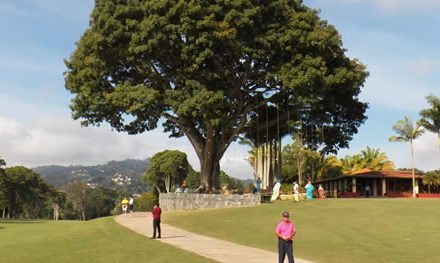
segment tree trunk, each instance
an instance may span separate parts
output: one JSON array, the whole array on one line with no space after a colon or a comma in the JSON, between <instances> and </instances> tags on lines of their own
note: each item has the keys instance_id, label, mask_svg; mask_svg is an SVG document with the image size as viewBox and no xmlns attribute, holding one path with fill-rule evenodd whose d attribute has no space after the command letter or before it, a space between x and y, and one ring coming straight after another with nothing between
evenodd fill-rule
<instances>
[{"instance_id":1,"label":"tree trunk","mask_svg":"<svg viewBox=\"0 0 440 263\"><path fill-rule=\"evenodd\" d=\"M415 187L415 177L414 160L414 152L413 143L414 142L410 141L411 152L411 156L412 172L412 194L413 198L416 198Z\"/></svg>"},{"instance_id":2,"label":"tree trunk","mask_svg":"<svg viewBox=\"0 0 440 263\"><path fill-rule=\"evenodd\" d=\"M219 190L220 186L219 178L220 168L219 162L220 161L215 158L207 156L201 160L200 159L201 171L201 176L202 186L205 192L216 192Z\"/></svg>"},{"instance_id":3,"label":"tree trunk","mask_svg":"<svg viewBox=\"0 0 440 263\"><path fill-rule=\"evenodd\" d=\"M169 175L165 175L165 188L168 194L170 192L171 188L171 176Z\"/></svg>"},{"instance_id":4,"label":"tree trunk","mask_svg":"<svg viewBox=\"0 0 440 263\"><path fill-rule=\"evenodd\" d=\"M59 205L57 203L53 203L53 219L57 221L59 218Z\"/></svg>"},{"instance_id":5,"label":"tree trunk","mask_svg":"<svg viewBox=\"0 0 440 263\"><path fill-rule=\"evenodd\" d=\"M219 162L223 155L222 151L227 149L222 149L226 145L218 145L217 139L219 139L215 137L216 132L212 126L208 126L207 131L207 138L205 144L204 143L203 155L199 156L201 169L201 181L204 192L218 192L220 188L219 176L220 170L220 166Z\"/></svg>"}]
</instances>

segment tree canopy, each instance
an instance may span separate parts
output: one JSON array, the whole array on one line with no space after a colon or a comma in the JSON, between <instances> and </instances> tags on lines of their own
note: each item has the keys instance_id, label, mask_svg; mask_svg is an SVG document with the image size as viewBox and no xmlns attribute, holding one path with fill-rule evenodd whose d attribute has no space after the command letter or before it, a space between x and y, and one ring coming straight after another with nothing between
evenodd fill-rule
<instances>
[{"instance_id":1,"label":"tree canopy","mask_svg":"<svg viewBox=\"0 0 440 263\"><path fill-rule=\"evenodd\" d=\"M333 151L346 146L365 119L366 104L359 101L358 96L368 73L361 63L346 56L341 37L335 28L319 17L318 11L309 8L298 0L274 0L192 1L172 0L167 1L147 0L120 1L116 0L97 0L88 27L76 45L76 49L66 63L67 69L65 80L67 89L75 95L71 104L74 119L81 119L83 125L97 125L106 122L118 131L136 134L155 129L161 122L165 131L174 137L187 136L200 160L202 185L206 191L216 190L219 186L220 160L231 143L250 126L252 119L258 118L258 110L269 105L277 109L285 123L289 111L293 120L301 121L301 129L310 136L306 139L313 145L320 145L327 151Z\"/></svg>"},{"instance_id":2,"label":"tree canopy","mask_svg":"<svg viewBox=\"0 0 440 263\"><path fill-rule=\"evenodd\" d=\"M150 166L146 172L145 179L151 182L162 192L169 192L174 190L175 183L176 184L180 185L182 181L186 178L189 170L190 170L190 166L188 162L186 154L177 150L166 150L155 154L151 159Z\"/></svg>"},{"instance_id":3,"label":"tree canopy","mask_svg":"<svg viewBox=\"0 0 440 263\"><path fill-rule=\"evenodd\" d=\"M437 97L433 95L430 95L426 97L426 98L430 107L430 108L423 109L420 113L421 119L421 125L428 131L434 133L438 136L439 142L439 148L440 146L440 98Z\"/></svg>"}]
</instances>

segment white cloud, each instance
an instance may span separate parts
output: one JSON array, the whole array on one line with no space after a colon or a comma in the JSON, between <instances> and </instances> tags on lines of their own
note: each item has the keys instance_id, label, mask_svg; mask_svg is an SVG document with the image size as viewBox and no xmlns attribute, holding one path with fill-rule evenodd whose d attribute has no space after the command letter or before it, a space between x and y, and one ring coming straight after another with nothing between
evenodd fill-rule
<instances>
[{"instance_id":1,"label":"white cloud","mask_svg":"<svg viewBox=\"0 0 440 263\"><path fill-rule=\"evenodd\" d=\"M42 165L57 164L61 165L82 164L88 165L104 163L110 160L120 160L128 158L144 159L153 155L157 152L167 149L176 149L187 153L189 161L195 169L199 169L199 162L192 148L186 138L171 139L159 129L151 132L136 136L131 136L113 131L108 127L88 127L82 128L78 122L72 120L67 116L48 115L46 114L27 124L21 123L14 119L0 116L0 155L7 161L8 165L23 165L31 167ZM233 176L243 178L250 178L252 173L249 166L244 159L243 154L235 151L228 151L221 163L223 169Z\"/></svg>"},{"instance_id":2,"label":"white cloud","mask_svg":"<svg viewBox=\"0 0 440 263\"><path fill-rule=\"evenodd\" d=\"M435 74L438 76L440 72L440 59L424 58L417 58L419 59L415 59L406 62L406 66L408 69L409 73L415 74L419 77L428 77L431 75Z\"/></svg>"},{"instance_id":3,"label":"white cloud","mask_svg":"<svg viewBox=\"0 0 440 263\"><path fill-rule=\"evenodd\" d=\"M386 11L407 10L411 10L426 11L440 8L440 1L436 0L417 0L419 1L411 0L336 0L335 2L355 4L372 4ZM323 0L318 0L321 1Z\"/></svg>"}]
</instances>

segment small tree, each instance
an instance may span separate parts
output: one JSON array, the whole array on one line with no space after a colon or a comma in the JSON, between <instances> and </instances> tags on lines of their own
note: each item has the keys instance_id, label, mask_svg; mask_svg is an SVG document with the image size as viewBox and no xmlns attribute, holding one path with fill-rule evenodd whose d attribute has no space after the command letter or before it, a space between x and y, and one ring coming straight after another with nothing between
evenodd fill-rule
<instances>
[{"instance_id":1,"label":"small tree","mask_svg":"<svg viewBox=\"0 0 440 263\"><path fill-rule=\"evenodd\" d=\"M412 174L413 198L416 197L414 189L415 187L415 182L414 159L414 150L413 141L418 138L424 133L424 129L422 129L420 121L418 121L415 123L409 118L406 115L403 120L399 120L394 126L393 124L393 130L399 135L395 136L391 136L389 139L390 142L406 142L410 144L411 159L412 167Z\"/></svg>"},{"instance_id":2,"label":"small tree","mask_svg":"<svg viewBox=\"0 0 440 263\"><path fill-rule=\"evenodd\" d=\"M76 182L69 184L66 188L66 196L68 200L72 203L73 207L74 210L79 213L81 221L82 220L87 220L87 214L86 214L88 203L89 196L89 191L90 187L86 184L82 182Z\"/></svg>"},{"instance_id":3,"label":"small tree","mask_svg":"<svg viewBox=\"0 0 440 263\"><path fill-rule=\"evenodd\" d=\"M174 183L179 183L187 177L189 166L187 159L187 155L185 153L175 150L166 150L155 154L151 159L150 166L146 172L145 179L153 183L156 188L160 193L165 191L168 193L173 190Z\"/></svg>"},{"instance_id":4,"label":"small tree","mask_svg":"<svg viewBox=\"0 0 440 263\"><path fill-rule=\"evenodd\" d=\"M431 193L431 187L436 187L440 186L440 170L436 170L434 171L428 172L424 175L423 180L423 184L428 186L428 193Z\"/></svg>"}]
</instances>

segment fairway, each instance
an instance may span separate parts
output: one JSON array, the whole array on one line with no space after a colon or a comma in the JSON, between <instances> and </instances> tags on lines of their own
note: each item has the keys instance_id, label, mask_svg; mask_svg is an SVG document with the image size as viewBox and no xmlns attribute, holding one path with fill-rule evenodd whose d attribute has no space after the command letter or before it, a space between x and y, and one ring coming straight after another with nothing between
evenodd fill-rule
<instances>
[{"instance_id":1,"label":"fairway","mask_svg":"<svg viewBox=\"0 0 440 263\"><path fill-rule=\"evenodd\" d=\"M213 262L208 259L147 238L137 234L117 224L112 217L85 222L75 221L14 221L0 221L0 240L1 262L27 262L31 263L46 262L143 262Z\"/></svg>"},{"instance_id":2,"label":"fairway","mask_svg":"<svg viewBox=\"0 0 440 263\"><path fill-rule=\"evenodd\" d=\"M440 257L439 243L440 231L440 200L418 199L414 200L410 199L328 199L295 203L288 201L281 201L256 207L164 213L164 222L190 231L242 244L276 252L276 240L274 232L282 211L286 210L291 212L297 229L294 246L294 254L299 257L320 262L437 262Z\"/></svg>"}]
</instances>

